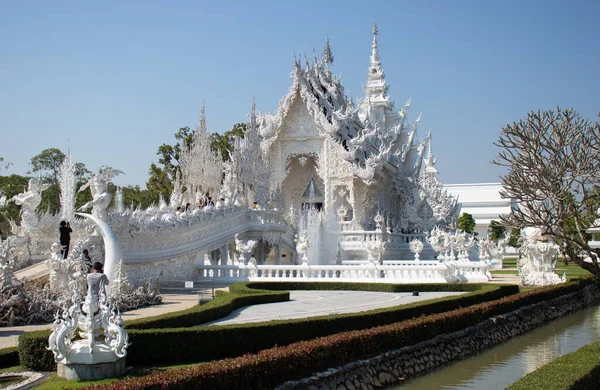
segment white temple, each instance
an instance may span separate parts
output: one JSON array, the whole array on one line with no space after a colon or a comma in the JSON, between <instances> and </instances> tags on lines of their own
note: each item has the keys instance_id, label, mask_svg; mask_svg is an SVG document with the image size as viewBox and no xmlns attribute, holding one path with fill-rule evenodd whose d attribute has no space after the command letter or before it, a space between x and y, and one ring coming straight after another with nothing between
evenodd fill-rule
<instances>
[{"instance_id":1,"label":"white temple","mask_svg":"<svg viewBox=\"0 0 600 390\"><path fill-rule=\"evenodd\" d=\"M431 133L422 137L418 135L420 116L412 122L408 121L409 101L397 111L390 100L379 53L377 25L373 25L372 49L364 89L366 95L355 104L346 94L340 80L331 70L334 57L327 39L321 59L313 52L313 60L295 58L291 86L274 115L258 113L253 101L249 124L244 139L236 139L230 162L223 164L221 157L211 154L204 107L190 149L182 151L181 166L169 203L162 198L158 206L143 210L127 208L120 202L110 208L104 201L106 192L93 194L93 214L105 219L120 242L124 268L132 282L158 278L164 283L214 278L218 280L340 280L394 282L432 282L489 281L489 250L480 259L475 240L447 229L458 215L457 200L447 193L437 178ZM21 233L36 238L37 247L51 247L41 237L54 237L58 219L42 215L35 229ZM84 221L71 221L75 237L85 237ZM111 177L97 176L98 182L106 186ZM67 199L61 199L63 207L74 207ZM188 205L190 210L176 211L176 207ZM203 198L206 192L214 199L210 202ZM72 215L73 210L64 210L62 215ZM427 234L437 227L434 237ZM67 187L65 197L73 196Z\"/></svg>"}]
</instances>

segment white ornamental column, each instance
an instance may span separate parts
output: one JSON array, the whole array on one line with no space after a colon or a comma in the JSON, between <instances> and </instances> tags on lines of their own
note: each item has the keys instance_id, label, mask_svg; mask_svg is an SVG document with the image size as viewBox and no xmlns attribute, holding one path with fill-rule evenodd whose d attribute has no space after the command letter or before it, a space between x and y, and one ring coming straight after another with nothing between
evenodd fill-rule
<instances>
[{"instance_id":1,"label":"white ornamental column","mask_svg":"<svg viewBox=\"0 0 600 390\"><path fill-rule=\"evenodd\" d=\"M221 265L228 265L229 263L228 249L228 245L226 244L220 249L221 255Z\"/></svg>"}]
</instances>

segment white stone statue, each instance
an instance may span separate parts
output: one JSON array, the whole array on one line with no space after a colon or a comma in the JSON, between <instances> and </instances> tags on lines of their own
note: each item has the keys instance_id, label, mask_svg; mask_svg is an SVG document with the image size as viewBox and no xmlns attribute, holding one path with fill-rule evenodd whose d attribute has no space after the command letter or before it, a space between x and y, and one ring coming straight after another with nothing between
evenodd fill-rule
<instances>
[{"instance_id":1,"label":"white stone statue","mask_svg":"<svg viewBox=\"0 0 600 390\"><path fill-rule=\"evenodd\" d=\"M49 349L54 353L55 359L58 364L58 375L65 378L81 380L100 379L121 375L126 371L126 365L124 359L128 345L128 336L123 327L121 316L116 307L108 301L106 287L112 277L94 267L94 271L87 275L88 292L85 299L82 303L77 287L75 285L71 307L64 307L61 314L57 313L55 319L52 333L49 338ZM103 233L106 248L105 267L115 263L114 259L119 242L112 242L108 226L99 218L86 214L78 214L95 222ZM92 367L97 365L103 365L101 369ZM83 338L74 340L76 334ZM98 377L98 371L105 374ZM98 340L99 335L104 337Z\"/></svg>"},{"instance_id":2,"label":"white stone statue","mask_svg":"<svg viewBox=\"0 0 600 390\"><path fill-rule=\"evenodd\" d=\"M238 260L240 264L247 264L253 251L255 247L258 242L257 240L241 240L238 233L235 236L236 251L240 252L240 257Z\"/></svg>"},{"instance_id":3,"label":"white stone statue","mask_svg":"<svg viewBox=\"0 0 600 390\"><path fill-rule=\"evenodd\" d=\"M58 291L68 289L69 285L70 264L69 260L63 258L61 251L62 247L59 243L56 242L51 245L51 253L50 258L45 262L50 271L49 280L51 289Z\"/></svg>"},{"instance_id":4,"label":"white stone statue","mask_svg":"<svg viewBox=\"0 0 600 390\"><path fill-rule=\"evenodd\" d=\"M309 239L308 235L306 232L302 232L298 238L296 246L296 250L298 254L302 261L302 264L308 264L309 260L307 254L308 248L310 247L311 243Z\"/></svg>"},{"instance_id":5,"label":"white stone statue","mask_svg":"<svg viewBox=\"0 0 600 390\"><path fill-rule=\"evenodd\" d=\"M42 183L40 178L33 177L29 181L28 186L28 190L12 197L10 200L15 202L18 205L22 205L22 219L21 226L25 233L31 233L38 224L38 216L35 209L40 205L42 192L48 188L49 184Z\"/></svg>"},{"instance_id":6,"label":"white stone statue","mask_svg":"<svg viewBox=\"0 0 600 390\"><path fill-rule=\"evenodd\" d=\"M415 239L411 241L409 245L411 252L413 252L415 257L413 258L417 261L421 260L420 259L420 253L423 251L424 247L423 243L419 240Z\"/></svg>"},{"instance_id":7,"label":"white stone statue","mask_svg":"<svg viewBox=\"0 0 600 390\"><path fill-rule=\"evenodd\" d=\"M93 215L105 221L108 220L107 208L110 203L112 197L108 192L108 185L112 178L120 174L125 174L121 171L116 169L109 169L90 178L88 182L80 188L78 192L82 192L89 187L90 188L93 199L82 206L78 210L86 210L92 206L92 215Z\"/></svg>"},{"instance_id":8,"label":"white stone statue","mask_svg":"<svg viewBox=\"0 0 600 390\"><path fill-rule=\"evenodd\" d=\"M385 245L384 241L375 239L369 240L366 239L362 241L363 246L367 252L367 260L374 264L382 264L382 257Z\"/></svg>"},{"instance_id":9,"label":"white stone statue","mask_svg":"<svg viewBox=\"0 0 600 390\"><path fill-rule=\"evenodd\" d=\"M522 229L520 238L521 244L519 251L522 255L518 263L518 267L523 285L533 285L538 286L558 284L565 281L555 274L556 258L560 248L557 244L550 240L545 241L540 228L534 227L527 227Z\"/></svg>"}]
</instances>

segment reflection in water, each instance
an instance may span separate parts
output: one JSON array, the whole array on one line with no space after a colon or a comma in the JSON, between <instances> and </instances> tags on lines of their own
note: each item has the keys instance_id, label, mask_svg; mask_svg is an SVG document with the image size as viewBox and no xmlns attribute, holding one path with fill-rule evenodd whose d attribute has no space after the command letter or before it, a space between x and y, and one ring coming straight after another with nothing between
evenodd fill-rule
<instances>
[{"instance_id":1,"label":"reflection in water","mask_svg":"<svg viewBox=\"0 0 600 390\"><path fill-rule=\"evenodd\" d=\"M600 340L600 305L577 312L565 318L559 319L545 326L515 338L483 353L458 362L427 375L393 388L401 390L416 389L503 389L525 375L565 354L572 352L587 344Z\"/></svg>"}]
</instances>

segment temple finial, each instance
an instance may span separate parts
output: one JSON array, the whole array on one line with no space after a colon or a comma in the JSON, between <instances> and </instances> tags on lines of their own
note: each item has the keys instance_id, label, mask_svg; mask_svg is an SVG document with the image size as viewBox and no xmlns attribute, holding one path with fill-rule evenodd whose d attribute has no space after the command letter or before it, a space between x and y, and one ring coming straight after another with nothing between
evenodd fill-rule
<instances>
[{"instance_id":1,"label":"temple finial","mask_svg":"<svg viewBox=\"0 0 600 390\"><path fill-rule=\"evenodd\" d=\"M435 167L436 160L433 156L432 147L432 140L431 131L430 129L426 137L428 141L428 151L426 159L426 172L435 174L439 173Z\"/></svg>"},{"instance_id":2,"label":"temple finial","mask_svg":"<svg viewBox=\"0 0 600 390\"><path fill-rule=\"evenodd\" d=\"M377 42L378 28L376 23L374 20L372 31L373 36L372 49L372 54L371 59L372 63L375 62L379 62L380 59L378 53L378 40Z\"/></svg>"},{"instance_id":3,"label":"temple finial","mask_svg":"<svg viewBox=\"0 0 600 390\"><path fill-rule=\"evenodd\" d=\"M334 60L334 56L331 49L330 44L328 37L327 36L324 51L322 57L322 62L327 65L328 65L332 64Z\"/></svg>"},{"instance_id":4,"label":"temple finial","mask_svg":"<svg viewBox=\"0 0 600 390\"><path fill-rule=\"evenodd\" d=\"M252 99L251 110L250 119L250 123L251 129L255 129L256 127L256 109L255 98L253 95Z\"/></svg>"},{"instance_id":5,"label":"temple finial","mask_svg":"<svg viewBox=\"0 0 600 390\"><path fill-rule=\"evenodd\" d=\"M198 129L200 131L206 132L207 130L206 118L205 113L205 104L203 99L201 100L200 115L200 119Z\"/></svg>"}]
</instances>

